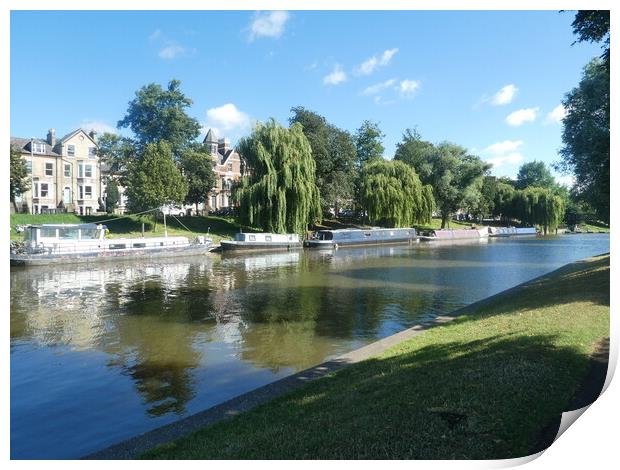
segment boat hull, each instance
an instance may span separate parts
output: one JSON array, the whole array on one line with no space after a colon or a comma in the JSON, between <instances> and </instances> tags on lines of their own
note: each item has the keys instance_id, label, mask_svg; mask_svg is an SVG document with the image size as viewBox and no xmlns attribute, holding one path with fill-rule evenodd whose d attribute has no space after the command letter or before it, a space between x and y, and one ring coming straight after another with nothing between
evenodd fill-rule
<instances>
[{"instance_id":1,"label":"boat hull","mask_svg":"<svg viewBox=\"0 0 620 470\"><path fill-rule=\"evenodd\" d=\"M222 240L220 244L223 251L276 251L301 249L303 245L299 242L249 242L230 240Z\"/></svg>"},{"instance_id":2,"label":"boat hull","mask_svg":"<svg viewBox=\"0 0 620 470\"><path fill-rule=\"evenodd\" d=\"M211 247L211 244L199 244L201 245L178 246L169 246L158 249L147 249L109 250L97 252L71 253L47 254L35 254L15 255L11 254L10 261L10 266L35 266L61 264L79 264L90 263L113 262L123 260L143 260L159 258L170 258L184 256L200 256L208 253Z\"/></svg>"},{"instance_id":3,"label":"boat hull","mask_svg":"<svg viewBox=\"0 0 620 470\"><path fill-rule=\"evenodd\" d=\"M406 237L408 238L396 239L383 239L361 240L343 240L339 241L329 240L306 240L304 243L304 247L309 248L328 249L332 249L340 247L370 246L377 245L400 244L405 244L416 241L416 237Z\"/></svg>"}]
</instances>

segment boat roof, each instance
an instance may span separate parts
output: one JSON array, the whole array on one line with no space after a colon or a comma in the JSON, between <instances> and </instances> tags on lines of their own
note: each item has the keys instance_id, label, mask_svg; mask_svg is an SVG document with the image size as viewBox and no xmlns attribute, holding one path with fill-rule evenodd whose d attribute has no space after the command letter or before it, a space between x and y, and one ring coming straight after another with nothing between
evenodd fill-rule
<instances>
[{"instance_id":1,"label":"boat roof","mask_svg":"<svg viewBox=\"0 0 620 470\"><path fill-rule=\"evenodd\" d=\"M413 228L404 227L396 228L392 228L370 227L372 228L360 229L347 228L343 229L322 229L317 232L334 232L338 233L347 232L358 232L379 231L383 231L406 230L412 230Z\"/></svg>"},{"instance_id":2,"label":"boat roof","mask_svg":"<svg viewBox=\"0 0 620 470\"><path fill-rule=\"evenodd\" d=\"M26 228L69 228L88 229L107 228L106 225L101 224L89 223L82 224L30 224L23 226Z\"/></svg>"}]
</instances>

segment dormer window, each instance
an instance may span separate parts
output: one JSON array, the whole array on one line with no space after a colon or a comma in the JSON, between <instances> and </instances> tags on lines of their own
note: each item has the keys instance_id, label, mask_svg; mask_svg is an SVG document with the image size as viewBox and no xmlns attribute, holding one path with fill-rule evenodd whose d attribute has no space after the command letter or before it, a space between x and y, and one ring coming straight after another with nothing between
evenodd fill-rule
<instances>
[{"instance_id":1,"label":"dormer window","mask_svg":"<svg viewBox=\"0 0 620 470\"><path fill-rule=\"evenodd\" d=\"M67 155L70 156L75 156L75 145L71 144L67 146Z\"/></svg>"},{"instance_id":2,"label":"dormer window","mask_svg":"<svg viewBox=\"0 0 620 470\"><path fill-rule=\"evenodd\" d=\"M33 153L45 154L46 152L46 148L45 144L41 143L33 143Z\"/></svg>"}]
</instances>

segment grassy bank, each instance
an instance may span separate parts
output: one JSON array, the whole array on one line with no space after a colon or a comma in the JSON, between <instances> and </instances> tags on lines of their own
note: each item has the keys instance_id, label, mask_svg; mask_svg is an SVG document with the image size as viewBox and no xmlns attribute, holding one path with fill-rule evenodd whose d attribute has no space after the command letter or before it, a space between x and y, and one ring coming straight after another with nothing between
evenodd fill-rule
<instances>
[{"instance_id":1,"label":"grassy bank","mask_svg":"<svg viewBox=\"0 0 620 470\"><path fill-rule=\"evenodd\" d=\"M140 237L142 233L142 225L144 222L145 236L164 236L164 228L162 218L155 224L152 216L130 216L109 221L113 216L80 216L73 214L51 214L47 215L11 214L10 218L11 230L11 240L20 240L22 236L15 231L15 225L50 223L99 223L103 220L109 229L111 238L134 237ZM215 245L223 238L231 238L242 228L232 218L211 216L207 217L198 216L177 218L167 217L168 236L184 236L193 237L197 235L209 234ZM243 227L243 231L254 231L248 227Z\"/></svg>"},{"instance_id":2,"label":"grassy bank","mask_svg":"<svg viewBox=\"0 0 620 470\"><path fill-rule=\"evenodd\" d=\"M382 355L344 369L246 413L204 429L178 441L148 452L143 458L204 459L359 459L481 459L518 457L528 454L541 430L564 410L588 369L589 357L598 341L609 334L609 256L604 256L568 266L522 291L505 294L483 308L400 344Z\"/></svg>"}]
</instances>

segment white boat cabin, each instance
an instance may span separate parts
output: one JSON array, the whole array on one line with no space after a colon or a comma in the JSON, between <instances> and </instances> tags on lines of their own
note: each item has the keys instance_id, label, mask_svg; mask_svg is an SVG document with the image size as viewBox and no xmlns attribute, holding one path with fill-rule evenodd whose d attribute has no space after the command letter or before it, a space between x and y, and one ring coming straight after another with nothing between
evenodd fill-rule
<instances>
[{"instance_id":1,"label":"white boat cabin","mask_svg":"<svg viewBox=\"0 0 620 470\"><path fill-rule=\"evenodd\" d=\"M286 234L264 233L236 233L234 240L239 242L254 243L298 243L300 242L298 234Z\"/></svg>"}]
</instances>

